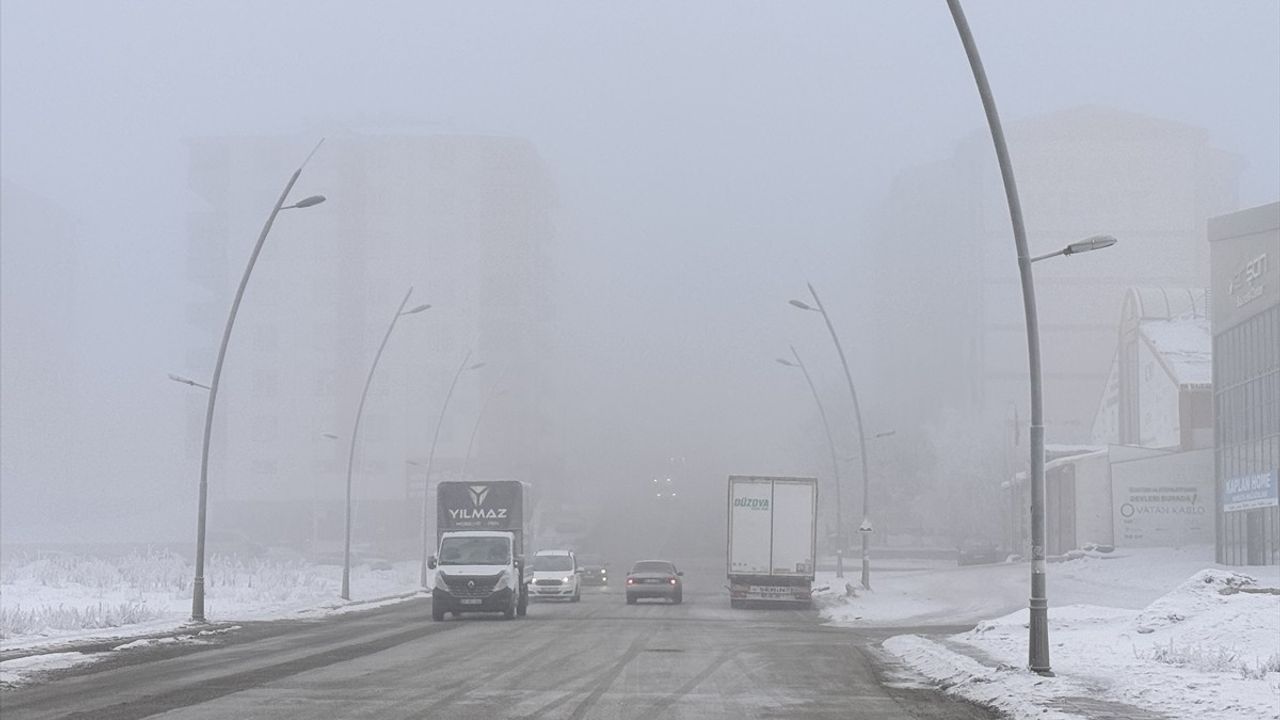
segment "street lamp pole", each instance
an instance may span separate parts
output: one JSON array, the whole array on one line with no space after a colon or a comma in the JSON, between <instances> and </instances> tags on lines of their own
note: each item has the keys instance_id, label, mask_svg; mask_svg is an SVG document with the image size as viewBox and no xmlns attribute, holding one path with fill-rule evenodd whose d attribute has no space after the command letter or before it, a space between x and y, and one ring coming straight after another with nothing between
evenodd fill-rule
<instances>
[{"instance_id":1,"label":"street lamp pole","mask_svg":"<svg viewBox=\"0 0 1280 720\"><path fill-rule=\"evenodd\" d=\"M345 600L350 600L351 543L352 535L352 480L354 456L363 410L377 365L399 318L406 315L415 314L429 309L430 305L423 304L406 311L404 309L414 288L410 287L401 302L391 320L372 362L359 402L350 440L345 492L345 516L344 561L340 597Z\"/></svg>"},{"instance_id":2,"label":"street lamp pole","mask_svg":"<svg viewBox=\"0 0 1280 720\"><path fill-rule=\"evenodd\" d=\"M1108 247L1117 243L1113 236L1096 236L1070 245L1060 251L1033 258L1029 253L1019 196L1007 145L995 102L977 47L959 0L946 0L964 48L983 106L999 165L1015 241L1023 300L1029 360L1030 390L1031 552L1031 595L1029 599L1029 625L1028 666L1031 671L1044 675L1051 675L1048 634L1046 584L1046 500L1044 436L1040 347L1032 263L1050 257L1075 254Z\"/></svg>"},{"instance_id":3,"label":"street lamp pole","mask_svg":"<svg viewBox=\"0 0 1280 720\"><path fill-rule=\"evenodd\" d=\"M864 589L870 589L869 540L869 482L865 436L857 392L853 382L844 351L827 312L812 284L806 283L816 306L812 306L797 300L791 300L790 304L803 310L819 312L823 317L839 356L853 404L858 435L862 480L862 501L863 519L859 529L861 540L861 584Z\"/></svg>"},{"instance_id":4,"label":"street lamp pole","mask_svg":"<svg viewBox=\"0 0 1280 720\"><path fill-rule=\"evenodd\" d=\"M205 562L209 456L214 410L227 348L237 314L249 279L269 232L281 210L310 207L324 202L325 197L321 195L310 196L292 205L284 205L290 193L307 163L323 141L321 140L291 176L268 217L255 244L239 283L225 324L213 373L209 386L202 443L201 466L198 501L198 511L195 568L192 596L192 621L205 622L205 595L204 568Z\"/></svg>"},{"instance_id":5,"label":"street lamp pole","mask_svg":"<svg viewBox=\"0 0 1280 720\"><path fill-rule=\"evenodd\" d=\"M428 490L430 483L431 471L442 425L450 401L460 377L464 371L473 370L483 367L485 363L468 364L473 353L468 350L452 379L440 411L426 465L426 474L424 484L421 525L421 540L422 552L420 572L420 583L423 588L428 588L427 562L429 551L429 543L427 529L428 524L429 498Z\"/></svg>"},{"instance_id":6,"label":"street lamp pole","mask_svg":"<svg viewBox=\"0 0 1280 720\"><path fill-rule=\"evenodd\" d=\"M779 364L790 367L798 367L802 372L811 391L823 424L831 456L832 468L836 500L835 504L837 536L842 541L837 553L837 577L844 577L843 556L844 549L843 544L844 537L842 515L842 498L838 459L836 448L826 412L815 385L806 367L794 346L789 346L795 362L781 358L775 359Z\"/></svg>"}]
</instances>

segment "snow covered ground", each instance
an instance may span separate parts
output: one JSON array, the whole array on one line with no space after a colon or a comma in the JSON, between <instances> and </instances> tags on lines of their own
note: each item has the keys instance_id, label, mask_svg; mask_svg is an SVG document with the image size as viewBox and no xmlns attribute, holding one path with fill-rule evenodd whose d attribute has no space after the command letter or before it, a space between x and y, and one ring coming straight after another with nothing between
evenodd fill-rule
<instances>
[{"instance_id":1,"label":"snow covered ground","mask_svg":"<svg viewBox=\"0 0 1280 720\"><path fill-rule=\"evenodd\" d=\"M192 567L178 555L163 550L107 560L87 556L55 554L13 560L0 569L0 652L52 649L78 642L131 638L183 630L190 620ZM356 565L352 570L350 602L339 599L342 567L291 560L245 559L212 555L206 566L206 617L210 623L316 617L371 608L417 593L419 565L413 561ZM96 660L96 655L61 652L39 656L45 659L17 658L0 662L0 683L15 684L36 673ZM192 627L190 636L174 637L185 642L205 642L200 633L215 632ZM117 650L129 649L133 644L122 644Z\"/></svg>"},{"instance_id":2,"label":"snow covered ground","mask_svg":"<svg viewBox=\"0 0 1280 720\"><path fill-rule=\"evenodd\" d=\"M1028 565L1020 564L872 573L874 591L848 594L843 583L857 584L857 573L849 574L819 596L822 615L835 625L898 626L939 622L978 622L972 631L940 639L905 634L885 641L884 649L948 690L1003 711L1015 718L1087 718L1100 703L1120 703L1176 718L1207 720L1280 718L1280 593L1280 567L1230 568L1213 565L1211 548L1121 550L1049 565L1051 663L1056 677L1044 678L1026 671Z\"/></svg>"}]
</instances>

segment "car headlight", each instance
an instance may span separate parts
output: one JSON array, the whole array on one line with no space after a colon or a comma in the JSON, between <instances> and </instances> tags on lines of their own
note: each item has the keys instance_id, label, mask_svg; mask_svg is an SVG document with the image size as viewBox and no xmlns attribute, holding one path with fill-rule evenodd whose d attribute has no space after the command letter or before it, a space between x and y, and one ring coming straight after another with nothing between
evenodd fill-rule
<instances>
[{"instance_id":1,"label":"car headlight","mask_svg":"<svg viewBox=\"0 0 1280 720\"><path fill-rule=\"evenodd\" d=\"M494 588L504 588L508 587L514 589L517 584L514 575L508 570L504 570L499 574Z\"/></svg>"},{"instance_id":2,"label":"car headlight","mask_svg":"<svg viewBox=\"0 0 1280 720\"><path fill-rule=\"evenodd\" d=\"M573 579L573 576L565 576L562 581L562 582L566 584L570 583Z\"/></svg>"},{"instance_id":3,"label":"car headlight","mask_svg":"<svg viewBox=\"0 0 1280 720\"><path fill-rule=\"evenodd\" d=\"M449 589L446 580L446 576L444 572L437 570L433 584L435 588L447 591Z\"/></svg>"}]
</instances>

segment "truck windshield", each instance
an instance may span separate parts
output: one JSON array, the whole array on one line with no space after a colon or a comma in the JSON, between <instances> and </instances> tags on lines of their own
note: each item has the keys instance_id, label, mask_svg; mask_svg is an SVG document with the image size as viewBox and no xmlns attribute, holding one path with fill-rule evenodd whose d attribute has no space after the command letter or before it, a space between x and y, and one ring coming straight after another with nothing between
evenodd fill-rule
<instances>
[{"instance_id":1,"label":"truck windshield","mask_svg":"<svg viewBox=\"0 0 1280 720\"><path fill-rule=\"evenodd\" d=\"M573 570L573 562L570 556L566 555L540 555L533 558L532 566L532 570L537 571L569 571Z\"/></svg>"},{"instance_id":2,"label":"truck windshield","mask_svg":"<svg viewBox=\"0 0 1280 720\"><path fill-rule=\"evenodd\" d=\"M443 566L452 565L504 565L510 563L510 540L502 537L452 537L443 539L439 555L439 564Z\"/></svg>"}]
</instances>

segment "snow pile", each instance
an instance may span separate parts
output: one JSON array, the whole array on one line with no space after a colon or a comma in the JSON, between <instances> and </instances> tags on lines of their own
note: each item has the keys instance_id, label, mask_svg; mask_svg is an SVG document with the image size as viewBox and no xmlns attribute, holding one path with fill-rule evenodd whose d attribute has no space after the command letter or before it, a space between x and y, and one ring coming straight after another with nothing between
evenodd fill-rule
<instances>
[{"instance_id":1,"label":"snow pile","mask_svg":"<svg viewBox=\"0 0 1280 720\"><path fill-rule=\"evenodd\" d=\"M1280 588L1261 587L1253 577L1239 573L1211 569L1200 572L1138 614L1133 624L1135 632L1148 637L1135 643L1139 655L1148 659L1176 666L1215 672L1235 672L1246 678L1264 679L1269 674L1275 674L1280 681Z\"/></svg>"},{"instance_id":2,"label":"snow pile","mask_svg":"<svg viewBox=\"0 0 1280 720\"><path fill-rule=\"evenodd\" d=\"M128 650L159 645L186 644L210 644L213 637L223 635L242 628L238 625L234 625L215 629L202 630L196 633L162 637L142 638L113 647L114 651Z\"/></svg>"},{"instance_id":3,"label":"snow pile","mask_svg":"<svg viewBox=\"0 0 1280 720\"><path fill-rule=\"evenodd\" d=\"M37 675L51 671L67 668L98 661L101 654L87 654L76 652L65 652L61 653L50 653L19 658L0 662L0 685L15 686L31 682Z\"/></svg>"},{"instance_id":4,"label":"snow pile","mask_svg":"<svg viewBox=\"0 0 1280 720\"><path fill-rule=\"evenodd\" d=\"M1280 718L1280 592L1248 575L1210 568L1199 572L1139 611L1088 605L1053 607L1049 610L1051 664L1058 678L1041 678L1021 669L1026 663L1029 613L1026 609L978 624L972 631L950 637L957 649L1008 666L1009 670L995 670L931 641L904 635L886 642L884 647L930 678L946 684L954 692L1021 717L1047 717L1039 712L1023 711L1017 706L1031 696L1039 706L1052 706L1054 698L1097 697L1142 707L1174 717L1195 717L1199 720L1224 720L1240 718ZM920 649L925 642L933 646L928 653Z\"/></svg>"},{"instance_id":5,"label":"snow pile","mask_svg":"<svg viewBox=\"0 0 1280 720\"><path fill-rule=\"evenodd\" d=\"M936 683L940 687L980 705L996 709L1011 718L1035 718L1045 720L1079 720L1078 716L1050 708L1054 695L1048 686L1054 684L1060 687L1065 684L1057 679L1044 678L1003 665L993 668L951 650L939 643L914 635L901 635L887 639L883 645L886 650L900 658L913 669ZM1079 687L1073 687L1074 694L1083 694L1085 690Z\"/></svg>"},{"instance_id":6,"label":"snow pile","mask_svg":"<svg viewBox=\"0 0 1280 720\"><path fill-rule=\"evenodd\" d=\"M890 626L942 623L963 624L1006 613L1025 602L1025 565L1004 564L987 566L957 567L953 562L949 564L937 561L931 566L872 573L872 590L865 590L860 586L857 572L846 571L846 578L837 578L831 572L819 572L815 585L830 587L826 591L814 593L814 601L823 619L833 625Z\"/></svg>"},{"instance_id":7,"label":"snow pile","mask_svg":"<svg viewBox=\"0 0 1280 720\"><path fill-rule=\"evenodd\" d=\"M6 564L0 573L0 648L7 650L35 647L55 641L132 636L177 629L190 617L192 568L181 556L168 551L151 551L110 559L61 554L22 558ZM418 591L418 564L414 562L354 566L351 576L352 603L339 600L342 567L310 564L302 561L213 555L206 564L206 616L210 621L249 620L294 616L303 611L323 614L354 606L369 607L368 602Z\"/></svg>"}]
</instances>

